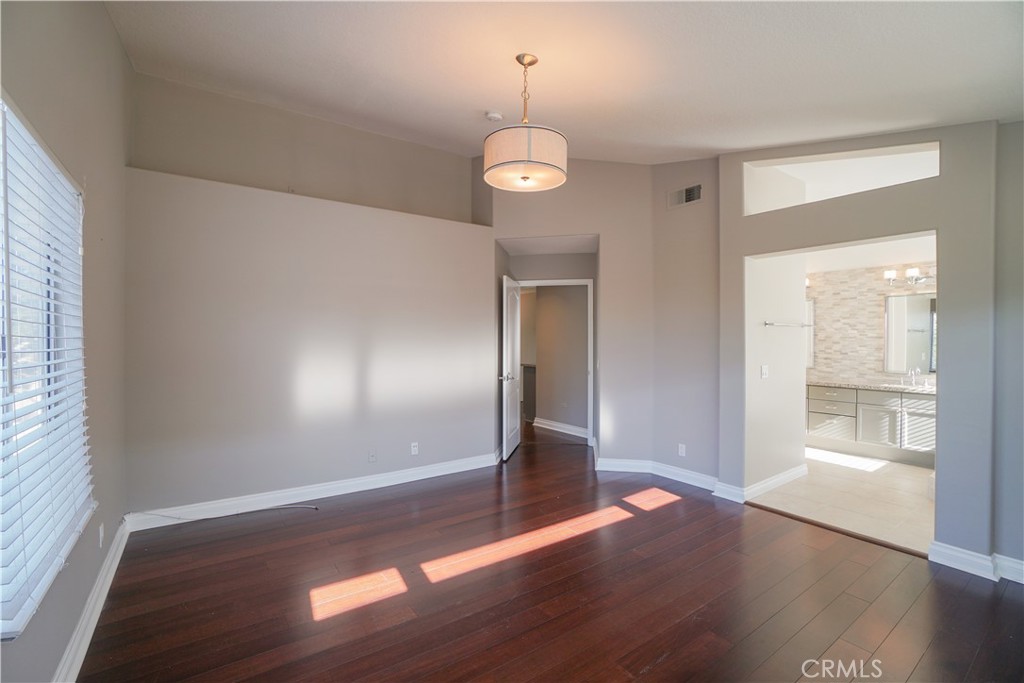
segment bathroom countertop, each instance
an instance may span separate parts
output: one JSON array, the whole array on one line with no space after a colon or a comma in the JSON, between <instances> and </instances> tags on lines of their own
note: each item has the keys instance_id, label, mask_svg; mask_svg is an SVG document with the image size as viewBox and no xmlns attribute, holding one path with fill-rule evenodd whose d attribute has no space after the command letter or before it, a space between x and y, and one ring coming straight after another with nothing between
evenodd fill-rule
<instances>
[{"instance_id":1,"label":"bathroom countertop","mask_svg":"<svg viewBox=\"0 0 1024 683\"><path fill-rule=\"evenodd\" d=\"M936 395L936 387L934 384L930 386L916 385L901 385L897 383L878 384L870 383L814 381L813 381L808 380L807 385L854 389L896 392L930 395Z\"/></svg>"}]
</instances>

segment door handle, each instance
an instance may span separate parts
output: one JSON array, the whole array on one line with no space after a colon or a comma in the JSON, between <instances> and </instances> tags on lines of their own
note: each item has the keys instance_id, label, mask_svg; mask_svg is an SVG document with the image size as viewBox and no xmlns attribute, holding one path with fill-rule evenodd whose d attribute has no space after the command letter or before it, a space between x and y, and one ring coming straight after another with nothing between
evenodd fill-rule
<instances>
[{"instance_id":1,"label":"door handle","mask_svg":"<svg viewBox=\"0 0 1024 683\"><path fill-rule=\"evenodd\" d=\"M507 373L503 376L499 376L499 380L504 381L510 381L515 380L515 378L511 373Z\"/></svg>"}]
</instances>

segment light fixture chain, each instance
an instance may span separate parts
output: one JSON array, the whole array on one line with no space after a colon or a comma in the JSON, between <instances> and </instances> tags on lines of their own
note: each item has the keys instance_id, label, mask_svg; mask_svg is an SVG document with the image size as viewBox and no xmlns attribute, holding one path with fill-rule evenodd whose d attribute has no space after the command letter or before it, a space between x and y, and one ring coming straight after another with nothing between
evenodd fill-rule
<instances>
[{"instance_id":1,"label":"light fixture chain","mask_svg":"<svg viewBox=\"0 0 1024 683\"><path fill-rule=\"evenodd\" d=\"M523 112L522 123L525 124L529 123L528 118L528 102L529 98L528 87L528 66L524 65L524 85L522 93L523 105Z\"/></svg>"}]
</instances>

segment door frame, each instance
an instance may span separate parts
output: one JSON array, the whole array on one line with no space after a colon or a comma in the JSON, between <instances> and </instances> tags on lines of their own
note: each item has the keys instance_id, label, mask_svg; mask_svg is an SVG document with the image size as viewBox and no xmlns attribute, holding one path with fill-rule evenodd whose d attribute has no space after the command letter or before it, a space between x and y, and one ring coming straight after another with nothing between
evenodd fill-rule
<instances>
[{"instance_id":1,"label":"door frame","mask_svg":"<svg viewBox=\"0 0 1024 683\"><path fill-rule=\"evenodd\" d=\"M594 405L595 401L594 390L594 307L593 303L594 279L536 279L532 280L519 280L520 287L573 286L587 286L587 309L588 319L587 352L588 403L587 414L587 442L590 447L596 446L596 440L594 430Z\"/></svg>"}]
</instances>

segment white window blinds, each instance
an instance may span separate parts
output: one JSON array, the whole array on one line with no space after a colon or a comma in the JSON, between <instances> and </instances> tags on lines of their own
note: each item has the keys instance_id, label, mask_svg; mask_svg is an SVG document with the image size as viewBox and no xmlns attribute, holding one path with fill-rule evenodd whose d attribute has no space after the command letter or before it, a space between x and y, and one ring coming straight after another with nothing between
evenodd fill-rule
<instances>
[{"instance_id":1,"label":"white window blinds","mask_svg":"<svg viewBox=\"0 0 1024 683\"><path fill-rule=\"evenodd\" d=\"M0 489L0 592L2 600L2 639L18 636L59 571L94 508L86 431L82 298L82 209L81 196L9 107L0 103L2 142L0 193L2 260L0 264L0 347L2 458Z\"/></svg>"}]
</instances>

